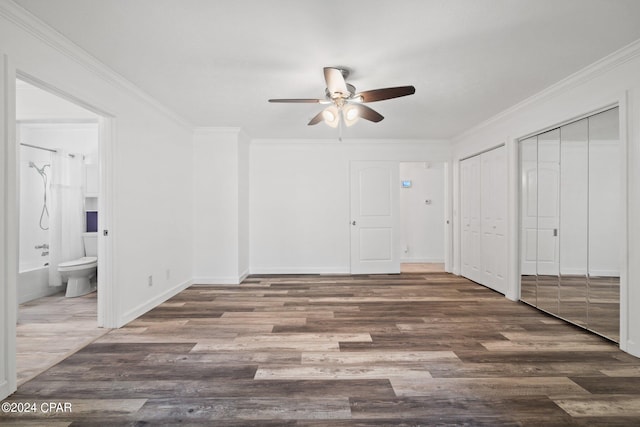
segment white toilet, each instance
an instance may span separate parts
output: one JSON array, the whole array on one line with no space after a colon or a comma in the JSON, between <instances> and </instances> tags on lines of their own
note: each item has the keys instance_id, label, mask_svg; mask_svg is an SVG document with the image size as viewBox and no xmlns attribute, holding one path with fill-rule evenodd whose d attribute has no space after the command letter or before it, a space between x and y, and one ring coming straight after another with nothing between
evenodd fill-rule
<instances>
[{"instance_id":1,"label":"white toilet","mask_svg":"<svg viewBox=\"0 0 640 427\"><path fill-rule=\"evenodd\" d=\"M58 266L58 270L61 274L63 282L67 282L66 297L77 297L87 294L96 290L96 285L91 283L91 279L97 274L97 232L88 232L83 234L83 239L85 251L85 256L75 260L61 263Z\"/></svg>"}]
</instances>

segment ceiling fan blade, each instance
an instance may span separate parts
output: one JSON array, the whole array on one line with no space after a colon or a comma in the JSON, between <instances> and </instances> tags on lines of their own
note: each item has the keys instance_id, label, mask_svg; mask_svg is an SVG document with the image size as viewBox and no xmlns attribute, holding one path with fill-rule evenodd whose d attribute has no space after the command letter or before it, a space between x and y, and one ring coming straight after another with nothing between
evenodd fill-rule
<instances>
[{"instance_id":1,"label":"ceiling fan blade","mask_svg":"<svg viewBox=\"0 0 640 427\"><path fill-rule=\"evenodd\" d=\"M357 109L359 117L373 122L379 122L385 118L377 112L369 107L358 103L350 103L349 105Z\"/></svg>"},{"instance_id":2,"label":"ceiling fan blade","mask_svg":"<svg viewBox=\"0 0 640 427\"><path fill-rule=\"evenodd\" d=\"M328 91L331 93L336 93L349 94L348 88L341 70L336 68L328 67L324 67L324 75L327 86Z\"/></svg>"},{"instance_id":3,"label":"ceiling fan blade","mask_svg":"<svg viewBox=\"0 0 640 427\"><path fill-rule=\"evenodd\" d=\"M310 120L308 124L309 126L317 124L323 120L323 111L321 111L315 116Z\"/></svg>"},{"instance_id":4,"label":"ceiling fan blade","mask_svg":"<svg viewBox=\"0 0 640 427\"><path fill-rule=\"evenodd\" d=\"M396 87L377 89L366 91L360 93L355 96L357 98L358 96L362 98L362 102L372 102L395 98L415 94L415 86L399 86L401 87Z\"/></svg>"},{"instance_id":5,"label":"ceiling fan blade","mask_svg":"<svg viewBox=\"0 0 640 427\"><path fill-rule=\"evenodd\" d=\"M324 101L325 100L317 99L269 99L268 102L277 103L319 103Z\"/></svg>"}]
</instances>

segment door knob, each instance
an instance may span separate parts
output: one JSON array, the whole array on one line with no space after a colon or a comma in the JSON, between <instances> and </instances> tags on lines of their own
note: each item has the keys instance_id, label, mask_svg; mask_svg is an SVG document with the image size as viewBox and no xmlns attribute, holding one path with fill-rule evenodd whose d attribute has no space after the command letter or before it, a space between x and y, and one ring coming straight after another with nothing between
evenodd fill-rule
<instances>
[{"instance_id":1,"label":"door knob","mask_svg":"<svg viewBox=\"0 0 640 427\"><path fill-rule=\"evenodd\" d=\"M351 223L351 225L355 226L356 225L356 221L354 219Z\"/></svg>"}]
</instances>

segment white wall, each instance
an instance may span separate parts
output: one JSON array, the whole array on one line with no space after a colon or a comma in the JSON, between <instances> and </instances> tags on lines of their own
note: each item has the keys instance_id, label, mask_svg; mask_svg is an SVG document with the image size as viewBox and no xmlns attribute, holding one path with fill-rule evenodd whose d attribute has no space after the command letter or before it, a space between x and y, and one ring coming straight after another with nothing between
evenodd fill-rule
<instances>
[{"instance_id":1,"label":"white wall","mask_svg":"<svg viewBox=\"0 0 640 427\"><path fill-rule=\"evenodd\" d=\"M449 160L449 147L446 141L347 141L339 142L335 140L253 140L250 147L250 249L251 273L349 273L350 267L349 163L355 160L420 161L441 162Z\"/></svg>"},{"instance_id":2,"label":"white wall","mask_svg":"<svg viewBox=\"0 0 640 427\"><path fill-rule=\"evenodd\" d=\"M488 121L455 139L453 148L454 166L458 166L460 159L506 142L508 151L509 187L509 288L507 295L513 299L518 299L518 207L517 140L616 103L620 105L621 139L626 145L619 160L619 166L626 178L621 185L628 197L625 211L618 220L626 229L626 238L619 239L620 250L628 249L628 257L620 260L622 268L621 307L621 348L640 357L640 311L632 308L640 306L640 224L632 219L640 217L640 127L638 111L640 104L640 41L606 58ZM454 243L459 242L460 222L457 214L459 194L458 185L454 182ZM454 252L454 271L459 271L459 251ZM454 178L459 173L455 169Z\"/></svg>"},{"instance_id":3,"label":"white wall","mask_svg":"<svg viewBox=\"0 0 640 427\"><path fill-rule=\"evenodd\" d=\"M5 53L9 60L10 71L16 71L32 82L36 80L72 98L83 102L89 109L102 112L113 119L111 129L114 136L108 148L109 170L112 174L110 218L100 226L110 230L109 238L112 246L112 276L109 285L118 297L109 308L111 321L107 326L121 326L189 285L192 276L193 228L192 129L174 115L53 31L43 26L12 4L2 2L0 6L0 52ZM153 276L153 286L148 286L148 276Z\"/></svg>"},{"instance_id":4,"label":"white wall","mask_svg":"<svg viewBox=\"0 0 640 427\"><path fill-rule=\"evenodd\" d=\"M445 185L444 162L402 162L400 166L400 180L411 180L411 188L400 188L401 258L401 262L431 262L444 263L445 214L445 199L444 191ZM430 200L430 204L426 204L426 200Z\"/></svg>"},{"instance_id":5,"label":"white wall","mask_svg":"<svg viewBox=\"0 0 640 427\"><path fill-rule=\"evenodd\" d=\"M238 129L221 129L197 129L194 138L194 246L193 281L197 284L239 284L248 274L248 225L248 185L249 139Z\"/></svg>"},{"instance_id":6,"label":"white wall","mask_svg":"<svg viewBox=\"0 0 640 427\"><path fill-rule=\"evenodd\" d=\"M16 117L18 120L39 121L64 120L74 119L77 120L96 120L97 118L95 114L77 105L72 103L21 80L16 81Z\"/></svg>"},{"instance_id":7,"label":"white wall","mask_svg":"<svg viewBox=\"0 0 640 427\"><path fill-rule=\"evenodd\" d=\"M19 143L26 143L46 148L55 149L59 149L72 153L78 153L83 155L85 163L98 163L98 154L99 150L98 139L99 139L97 117L95 117L95 123L19 123Z\"/></svg>"}]
</instances>

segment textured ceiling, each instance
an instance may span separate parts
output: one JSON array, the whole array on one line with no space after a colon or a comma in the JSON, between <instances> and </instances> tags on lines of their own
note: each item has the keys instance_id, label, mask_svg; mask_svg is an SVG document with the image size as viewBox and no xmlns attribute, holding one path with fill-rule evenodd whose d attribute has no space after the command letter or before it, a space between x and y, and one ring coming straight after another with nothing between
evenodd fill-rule
<instances>
[{"instance_id":1,"label":"textured ceiling","mask_svg":"<svg viewBox=\"0 0 640 427\"><path fill-rule=\"evenodd\" d=\"M19 0L15 1L195 126L241 126L252 138L331 138L338 132L322 124L310 127L305 124L322 108L317 105L268 104L267 98L324 97L323 66L342 66L351 70L349 81L359 90L412 84L417 88L414 96L368 104L386 117L378 124L361 121L344 132L345 138L448 138L458 134L640 37L640 0L332 0L316 1L292 0Z\"/></svg>"}]
</instances>

